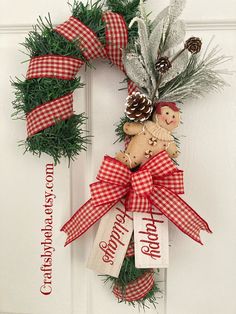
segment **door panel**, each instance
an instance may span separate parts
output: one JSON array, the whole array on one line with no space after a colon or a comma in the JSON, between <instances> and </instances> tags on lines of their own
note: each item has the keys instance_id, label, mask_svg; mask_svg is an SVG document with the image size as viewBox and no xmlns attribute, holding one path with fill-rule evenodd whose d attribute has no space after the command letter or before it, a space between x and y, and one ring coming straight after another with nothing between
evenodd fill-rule
<instances>
[{"instance_id":1,"label":"door panel","mask_svg":"<svg viewBox=\"0 0 236 314\"><path fill-rule=\"evenodd\" d=\"M234 296L234 283L236 276L235 265L236 255L235 249L236 241L234 223L236 216L235 208L236 164L235 126L236 122L235 87L236 80L235 75L226 76L227 82L232 85L220 93L214 93L202 99L185 104L182 117L184 123L178 133L185 136L181 138L181 149L180 164L185 173L185 199L190 204L208 221L213 232L212 236L202 232L203 247L195 244L173 227L171 231L173 240L170 252L170 265L167 278L167 314L173 314L207 314L211 313L218 314L224 313L231 314L236 313L236 304ZM216 36L214 42L219 44L226 55L235 56L233 61L224 66L235 70L236 27L234 30L225 28L224 30L195 30L194 34L198 33L203 40L207 42L214 31Z\"/></svg>"}]
</instances>

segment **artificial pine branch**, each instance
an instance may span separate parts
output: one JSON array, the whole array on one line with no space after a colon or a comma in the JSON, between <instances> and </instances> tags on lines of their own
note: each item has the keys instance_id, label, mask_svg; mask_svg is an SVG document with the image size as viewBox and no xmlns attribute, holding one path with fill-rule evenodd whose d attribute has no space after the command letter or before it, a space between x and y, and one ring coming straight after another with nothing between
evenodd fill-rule
<instances>
[{"instance_id":1,"label":"artificial pine branch","mask_svg":"<svg viewBox=\"0 0 236 314\"><path fill-rule=\"evenodd\" d=\"M107 276L101 276L104 277L104 282L106 283L110 282L112 287L112 288L117 284L121 287L124 292L124 296L125 294L125 289L127 284L135 280L141 276L148 271L150 271L148 269L144 269L136 268L135 265L135 257L133 256L131 257L125 257L120 272L119 277L117 278L111 276L105 275ZM156 300L155 294L160 291L156 283L155 282L153 288L149 291L147 295L141 299L134 302L128 302L124 300L120 300L120 302L124 302L134 306L137 304L142 307L144 308L148 308L148 303L152 304L155 308Z\"/></svg>"},{"instance_id":2,"label":"artificial pine branch","mask_svg":"<svg viewBox=\"0 0 236 314\"><path fill-rule=\"evenodd\" d=\"M30 58L38 56L51 54L56 55L69 56L73 57L78 58L86 62L86 60L83 56L82 51L79 49L77 40L71 42L63 37L53 29L53 26L49 15L44 21L41 17L38 18L37 23L33 28L33 30L29 32L28 37L25 38L25 42L20 45L24 46L28 53L26 53Z\"/></svg>"},{"instance_id":3,"label":"artificial pine branch","mask_svg":"<svg viewBox=\"0 0 236 314\"><path fill-rule=\"evenodd\" d=\"M64 157L68 158L69 162L74 159L81 151L86 150L87 146L90 142L89 140L90 138L85 132L82 128L85 124L87 119L84 114L74 115L67 120L62 121L58 120L56 124L36 134L32 137L27 138L25 142L20 143L25 146L25 151L28 152L28 151L40 157L42 153L46 153L54 159L55 164L59 163L61 158Z\"/></svg>"},{"instance_id":4,"label":"artificial pine branch","mask_svg":"<svg viewBox=\"0 0 236 314\"><path fill-rule=\"evenodd\" d=\"M221 64L230 60L230 58L220 55L217 47L212 49L209 53L204 55L202 59L199 55L192 55L189 60L188 64L185 70L163 86L159 89L159 93L160 99L170 101L183 101L190 98L197 98L215 90L217 91L227 85L225 81L222 76L222 74L230 74L223 71L218 70L218 68Z\"/></svg>"},{"instance_id":5,"label":"artificial pine branch","mask_svg":"<svg viewBox=\"0 0 236 314\"><path fill-rule=\"evenodd\" d=\"M139 8L140 0L118 0L120 1L114 0L106 0L106 4L109 10L110 10L123 16L126 22L127 26L128 27L133 18L137 16L139 11ZM129 30L128 37L129 35L129 42L133 41L137 36L138 34L138 29L137 25L134 24Z\"/></svg>"},{"instance_id":6,"label":"artificial pine branch","mask_svg":"<svg viewBox=\"0 0 236 314\"><path fill-rule=\"evenodd\" d=\"M60 157L67 157L69 161L74 159L82 150L86 150L86 147L89 142L89 136L84 133L83 126L85 125L86 119L84 113L79 115L74 115L65 121L57 121L56 125L50 127L29 138L21 144L25 144L25 150L39 156L43 153L45 153L53 157L55 163L59 163ZM83 86L80 81L80 77L73 80L64 80L44 78L40 78L38 79L27 80L23 81L17 78L12 84L15 88L15 99L13 102L13 106L15 110L14 116L18 118L25 118L26 114L28 113L39 105L60 97L75 90L75 89Z\"/></svg>"},{"instance_id":7,"label":"artificial pine branch","mask_svg":"<svg viewBox=\"0 0 236 314\"><path fill-rule=\"evenodd\" d=\"M92 4L88 1L85 5L77 0L75 0L71 7L72 15L83 23L95 32L101 42L105 45L105 24L102 20L102 16L104 7L104 2L108 9L115 13L122 15L126 22L127 28L131 21L138 13L140 0L123 0L119 1L113 0L106 0L108 1L99 0ZM129 41L134 39L134 37L137 37L137 27L135 24L129 31Z\"/></svg>"},{"instance_id":8,"label":"artificial pine branch","mask_svg":"<svg viewBox=\"0 0 236 314\"><path fill-rule=\"evenodd\" d=\"M82 150L86 150L86 146L89 141L88 135L84 133L83 126L85 124L86 118L84 114L74 115L65 121L58 120L55 125L48 128L29 138L21 144L25 145L25 151L29 151L40 156L43 152L53 157L55 163L59 163L61 157L67 157L69 161L74 159ZM16 98L13 102L13 106L15 110L14 116L18 118L25 118L26 114L28 113L39 105L57 98L74 91L75 89L83 86L78 78L71 80L66 80L43 78L28 80L17 79L11 83L15 88L15 94ZM30 58L38 56L51 54L56 55L68 56L81 59L88 64L79 48L77 40L70 42L55 31L49 15L44 21L40 16L37 24L29 34L22 45L26 48L27 54Z\"/></svg>"},{"instance_id":9,"label":"artificial pine branch","mask_svg":"<svg viewBox=\"0 0 236 314\"><path fill-rule=\"evenodd\" d=\"M123 288L125 289L126 285L131 282L135 280L139 277L143 275L147 270L147 269L136 268L135 265L135 257L133 256L131 257L126 257L123 262L120 273L118 278L110 277L114 279L114 283L119 285Z\"/></svg>"},{"instance_id":10,"label":"artificial pine branch","mask_svg":"<svg viewBox=\"0 0 236 314\"><path fill-rule=\"evenodd\" d=\"M127 135L126 134L123 129L124 124L127 122L133 122L125 116L124 116L122 117L121 117L119 122L116 125L115 133L117 137L117 141L116 139L115 143L119 142L123 142L125 139Z\"/></svg>"},{"instance_id":11,"label":"artificial pine branch","mask_svg":"<svg viewBox=\"0 0 236 314\"><path fill-rule=\"evenodd\" d=\"M76 0L75 0L73 5L71 5L71 9L72 13L73 16L78 19L89 28L95 32L99 39L101 43L105 44L105 23L102 19L103 11L104 0L99 0L92 4L89 1L85 4Z\"/></svg>"},{"instance_id":12,"label":"artificial pine branch","mask_svg":"<svg viewBox=\"0 0 236 314\"><path fill-rule=\"evenodd\" d=\"M11 82L13 87L15 88L15 99L13 102L13 106L15 110L14 116L18 117L24 115L28 113L39 105L53 100L74 91L75 89L80 88L84 86L81 82L80 77L72 80L62 80L54 78L42 78L27 80L22 80L18 78L14 81Z\"/></svg>"}]
</instances>

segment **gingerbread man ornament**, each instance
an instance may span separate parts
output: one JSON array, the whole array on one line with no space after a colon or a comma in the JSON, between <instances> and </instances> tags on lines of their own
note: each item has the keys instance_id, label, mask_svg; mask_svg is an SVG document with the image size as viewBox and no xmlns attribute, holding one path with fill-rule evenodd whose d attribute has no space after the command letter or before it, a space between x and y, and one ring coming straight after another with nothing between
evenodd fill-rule
<instances>
[{"instance_id":1,"label":"gingerbread man ornament","mask_svg":"<svg viewBox=\"0 0 236 314\"><path fill-rule=\"evenodd\" d=\"M172 158L176 158L178 155L178 151L172 133L173 130L177 128L180 122L180 112L175 102L159 102L157 105L151 120L145 121L144 123L134 122L124 124L124 132L132 137L125 151L116 154L116 159L120 161L130 168L134 168L146 162L150 158L161 151L166 150L168 154Z\"/></svg>"}]
</instances>

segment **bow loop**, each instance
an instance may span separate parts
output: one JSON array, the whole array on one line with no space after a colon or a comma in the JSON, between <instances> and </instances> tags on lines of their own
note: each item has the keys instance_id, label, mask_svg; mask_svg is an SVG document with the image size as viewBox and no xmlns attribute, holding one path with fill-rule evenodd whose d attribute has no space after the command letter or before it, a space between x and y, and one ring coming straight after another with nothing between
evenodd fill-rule
<instances>
[{"instance_id":1,"label":"bow loop","mask_svg":"<svg viewBox=\"0 0 236 314\"><path fill-rule=\"evenodd\" d=\"M152 176L150 172L146 170L145 171L143 170L144 171L139 171L132 174L131 179L131 184L132 188L137 195L142 196L147 196L152 192L153 186L153 180Z\"/></svg>"},{"instance_id":2,"label":"bow loop","mask_svg":"<svg viewBox=\"0 0 236 314\"><path fill-rule=\"evenodd\" d=\"M167 176L164 177L156 176L153 178L154 186L163 186L168 189L177 194L184 194L184 188L183 175L183 171L179 170L176 170L176 171Z\"/></svg>"},{"instance_id":3,"label":"bow loop","mask_svg":"<svg viewBox=\"0 0 236 314\"><path fill-rule=\"evenodd\" d=\"M121 185L125 186L129 184L130 183L131 173L127 166L123 164L119 161L109 156L105 156L102 164L100 168L99 172L97 176L97 180L110 183L121 186Z\"/></svg>"},{"instance_id":4,"label":"bow loop","mask_svg":"<svg viewBox=\"0 0 236 314\"><path fill-rule=\"evenodd\" d=\"M120 199L127 194L128 190L128 187L115 185L112 185L108 183L104 182L96 182L90 185L91 199L93 206L95 207L110 203L116 200Z\"/></svg>"},{"instance_id":5,"label":"bow loop","mask_svg":"<svg viewBox=\"0 0 236 314\"><path fill-rule=\"evenodd\" d=\"M164 177L169 175L174 172L178 170L178 169L174 163L169 157L166 151L162 151L147 161L140 169L140 171L143 170L148 170L155 178L155 176Z\"/></svg>"}]
</instances>

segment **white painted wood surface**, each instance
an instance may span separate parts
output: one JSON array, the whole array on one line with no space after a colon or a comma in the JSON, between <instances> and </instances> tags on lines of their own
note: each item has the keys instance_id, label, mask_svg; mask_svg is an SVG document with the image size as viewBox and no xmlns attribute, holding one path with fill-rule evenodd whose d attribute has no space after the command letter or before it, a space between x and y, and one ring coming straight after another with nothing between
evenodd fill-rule
<instances>
[{"instance_id":1,"label":"white painted wood surface","mask_svg":"<svg viewBox=\"0 0 236 314\"><path fill-rule=\"evenodd\" d=\"M62 314L69 313L71 306L70 296L71 274L71 258L70 251L63 248L64 237L61 236L60 227L66 218L70 205L70 181L68 165L65 161L54 168L53 192L55 196L53 208L53 246L55 250L53 254L52 293L47 296L40 293L44 273L40 269L42 265L42 247L41 242L45 242L41 230L44 226L45 213L44 215L46 172L45 168L47 163L52 163L51 158L43 156L39 159L29 154L23 155L23 148L18 146L18 142L26 137L24 121L13 121L10 116L13 112L11 102L13 98L12 89L9 81L11 76L19 76L26 71L26 65L19 64L26 58L18 50L18 42L23 42L25 34L11 34L0 34L0 66L1 70L0 81L1 90L0 103L0 141L1 145L0 162L1 183L0 196L1 203L0 236L0 313L48 314L53 312ZM5 12L0 12L1 18Z\"/></svg>"},{"instance_id":2,"label":"white painted wood surface","mask_svg":"<svg viewBox=\"0 0 236 314\"><path fill-rule=\"evenodd\" d=\"M80 155L70 168L70 179L66 161L55 168L56 191L55 234L55 242L54 295L48 298L39 294L40 276L40 232L42 217L41 208L43 200L44 165L51 159L45 156L40 160L28 154L22 157L22 149L16 146L16 142L25 136L25 122L12 122L10 116L12 112L11 101L13 97L8 76L20 75L26 71L26 64L20 65L25 56L19 53L19 42L23 42L27 31L39 15L45 16L49 11L56 24L68 19L69 13L65 0L38 1L34 0L11 1L1 0L0 5L0 63L1 67L0 82L1 89L0 102L1 184L1 211L0 234L1 247L0 270L0 313L57 314L103 314L109 312L116 314L122 312L126 314L139 313L138 309L134 309L118 303L112 297L108 286L104 286L99 277L85 266L93 242L96 226L87 232L80 240L72 244L72 248L63 248L65 236L59 233L59 228L70 215L69 210L71 196L71 207L74 211L89 198L89 184L94 181L104 154L112 155L121 148L118 144L114 145L114 125L122 114L126 93L117 91L123 78L122 74L102 62L96 62L96 71L86 73L84 79L87 83L86 87L76 93L76 108L79 112L86 111L90 117L87 128L93 133L92 144L86 153ZM236 274L234 265L236 257L235 247L236 243L235 228L236 213L235 209L236 163L235 124L236 120L235 91L236 76L226 78L232 86L225 89L222 93L210 95L200 100L186 103L183 109L183 126L178 132L181 136L181 149L180 164L185 173L185 198L209 223L213 231L212 235L202 235L205 247L198 246L170 224L170 263L166 284L164 271L159 276L160 284L167 298L160 298L158 310L152 309L147 313L170 314L236 314L235 285ZM219 1L189 0L183 17L188 21L189 35L200 35L205 42L215 34L215 43L219 43L225 53L236 57L236 4L235 0ZM148 0L148 7L155 13L168 2L167 1ZM235 58L228 66L236 70Z\"/></svg>"}]
</instances>

